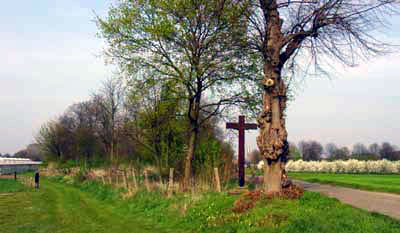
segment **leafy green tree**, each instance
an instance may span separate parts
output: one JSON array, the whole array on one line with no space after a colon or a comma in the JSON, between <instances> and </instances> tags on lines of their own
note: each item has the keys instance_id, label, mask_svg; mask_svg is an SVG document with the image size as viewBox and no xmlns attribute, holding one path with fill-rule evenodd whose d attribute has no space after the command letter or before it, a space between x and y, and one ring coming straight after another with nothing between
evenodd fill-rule
<instances>
[{"instance_id":1,"label":"leafy green tree","mask_svg":"<svg viewBox=\"0 0 400 233\"><path fill-rule=\"evenodd\" d=\"M36 142L40 145L41 150L44 154L49 160L62 160L67 159L68 147L69 142L68 138L67 131L59 122L55 121L50 121L42 126L36 138Z\"/></svg>"},{"instance_id":2,"label":"leafy green tree","mask_svg":"<svg viewBox=\"0 0 400 233\"><path fill-rule=\"evenodd\" d=\"M180 113L182 111L180 98L173 93L174 88L173 83L165 83L160 87L150 86L143 88L132 87L130 91L128 109L134 109L134 118L129 121L132 133L130 134L132 138L142 146L142 153L144 157L158 167L161 175L163 172L163 168L175 167L179 167L179 161L183 161L181 156L184 152L185 132L187 121ZM176 172L181 172L178 168Z\"/></svg>"},{"instance_id":3,"label":"leafy green tree","mask_svg":"<svg viewBox=\"0 0 400 233\"><path fill-rule=\"evenodd\" d=\"M245 29L246 2L230 0L226 1L206 0L193 1L181 0L142 1L137 0L129 1L125 0L119 2L116 6L111 8L108 15L105 19L98 18L97 20L101 35L108 43L108 47L105 53L129 75L134 84L139 86L143 83L157 85L167 82L175 82L175 92L185 100L185 110L189 125L187 147L184 170L184 187L187 189L192 172L192 163L196 150L201 125L210 118L228 110L230 106L238 105L246 103L246 107L252 107L252 85L240 81L249 78L258 67L249 62L244 62L240 59L242 42L239 37ZM203 101L207 96L207 102Z\"/></svg>"}]
</instances>

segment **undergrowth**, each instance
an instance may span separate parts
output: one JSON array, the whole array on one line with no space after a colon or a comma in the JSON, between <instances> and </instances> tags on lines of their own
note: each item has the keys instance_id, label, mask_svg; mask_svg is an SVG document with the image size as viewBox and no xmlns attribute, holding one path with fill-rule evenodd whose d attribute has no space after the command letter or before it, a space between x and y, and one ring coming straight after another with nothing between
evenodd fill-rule
<instances>
[{"instance_id":1,"label":"undergrowth","mask_svg":"<svg viewBox=\"0 0 400 233\"><path fill-rule=\"evenodd\" d=\"M111 187L92 181L71 184L81 190L91 194L94 198L112 203L115 209L125 216L133 216L148 224L156 226L161 229L175 229L175 232L197 232L201 233L216 232L231 233L264 232L285 232L289 233L302 232L347 232L351 233L362 232L368 232L373 233L377 232L400 233L400 223L388 217L353 208L347 205L342 204L335 199L326 197L317 193L305 192L303 197L296 199L278 197L274 198L257 198L252 207L242 211L235 211L235 203L246 196L234 196L223 193L206 192L194 194L188 193L179 193L169 198L160 192L148 192L141 189L128 199L122 200L123 189L115 190ZM67 183L61 178L52 178L53 181Z\"/></svg>"}]
</instances>

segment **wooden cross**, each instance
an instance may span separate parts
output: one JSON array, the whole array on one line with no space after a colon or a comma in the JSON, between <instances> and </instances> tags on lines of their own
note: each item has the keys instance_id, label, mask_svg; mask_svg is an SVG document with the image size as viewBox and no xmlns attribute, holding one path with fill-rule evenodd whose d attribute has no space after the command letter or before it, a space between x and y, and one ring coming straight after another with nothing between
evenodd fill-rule
<instances>
[{"instance_id":1,"label":"wooden cross","mask_svg":"<svg viewBox=\"0 0 400 233\"><path fill-rule=\"evenodd\" d=\"M250 129L257 129L258 124L253 124L245 123L245 117L243 116L239 116L239 123L229 123L231 122L226 123L226 128L229 129L235 129L239 131L239 138L238 153L239 179L239 186L243 188L245 181L245 171L244 167L245 161L244 155L245 135L245 130Z\"/></svg>"}]
</instances>

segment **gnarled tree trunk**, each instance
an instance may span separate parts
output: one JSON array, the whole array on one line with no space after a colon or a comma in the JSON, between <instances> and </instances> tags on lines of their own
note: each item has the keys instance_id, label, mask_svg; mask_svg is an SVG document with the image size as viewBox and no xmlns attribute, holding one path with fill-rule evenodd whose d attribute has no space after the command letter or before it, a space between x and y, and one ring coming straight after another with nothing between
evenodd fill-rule
<instances>
[{"instance_id":1,"label":"gnarled tree trunk","mask_svg":"<svg viewBox=\"0 0 400 233\"><path fill-rule=\"evenodd\" d=\"M281 22L277 8L276 1L262 1L264 4L266 18L268 18L266 41L264 57L265 64L264 69L264 78L263 107L262 111L258 117L258 122L260 129L257 139L257 143L261 154L266 161L264 173L264 187L267 192L277 192L281 191L281 178L283 165L286 161L288 151L287 132L285 126L284 112L286 108L287 97L286 94L287 88L281 76L282 64L280 57L280 50L283 43L284 37L281 31Z\"/></svg>"}]
</instances>

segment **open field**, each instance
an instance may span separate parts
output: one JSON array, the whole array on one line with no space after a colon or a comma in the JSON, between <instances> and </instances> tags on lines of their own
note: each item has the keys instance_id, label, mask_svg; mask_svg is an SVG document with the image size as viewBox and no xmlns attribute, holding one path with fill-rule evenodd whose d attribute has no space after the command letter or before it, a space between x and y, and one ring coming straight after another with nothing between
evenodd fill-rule
<instances>
[{"instance_id":1,"label":"open field","mask_svg":"<svg viewBox=\"0 0 400 233\"><path fill-rule=\"evenodd\" d=\"M238 197L225 194L211 193L192 195L179 195L171 198L167 198L158 193L138 192L132 199L122 200L117 197L117 192L94 183L89 183L76 187L62 183L43 179L39 191L32 190L5 195L0 198L0 232L4 233L27 232L135 232L143 233L150 232L239 232L334 232L400 232L400 222L379 214L371 213L342 204L335 199L325 197L316 193L306 192L304 197L299 200L287 200L259 201L256 208L244 213L236 213L232 211L233 203Z\"/></svg>"},{"instance_id":2,"label":"open field","mask_svg":"<svg viewBox=\"0 0 400 233\"><path fill-rule=\"evenodd\" d=\"M395 193L400 194L400 175L387 175L365 174L339 174L323 173L301 172L295 173L290 171L289 176L294 179L303 180L308 182L329 184L354 188L373 191L377 191Z\"/></svg>"}]
</instances>

